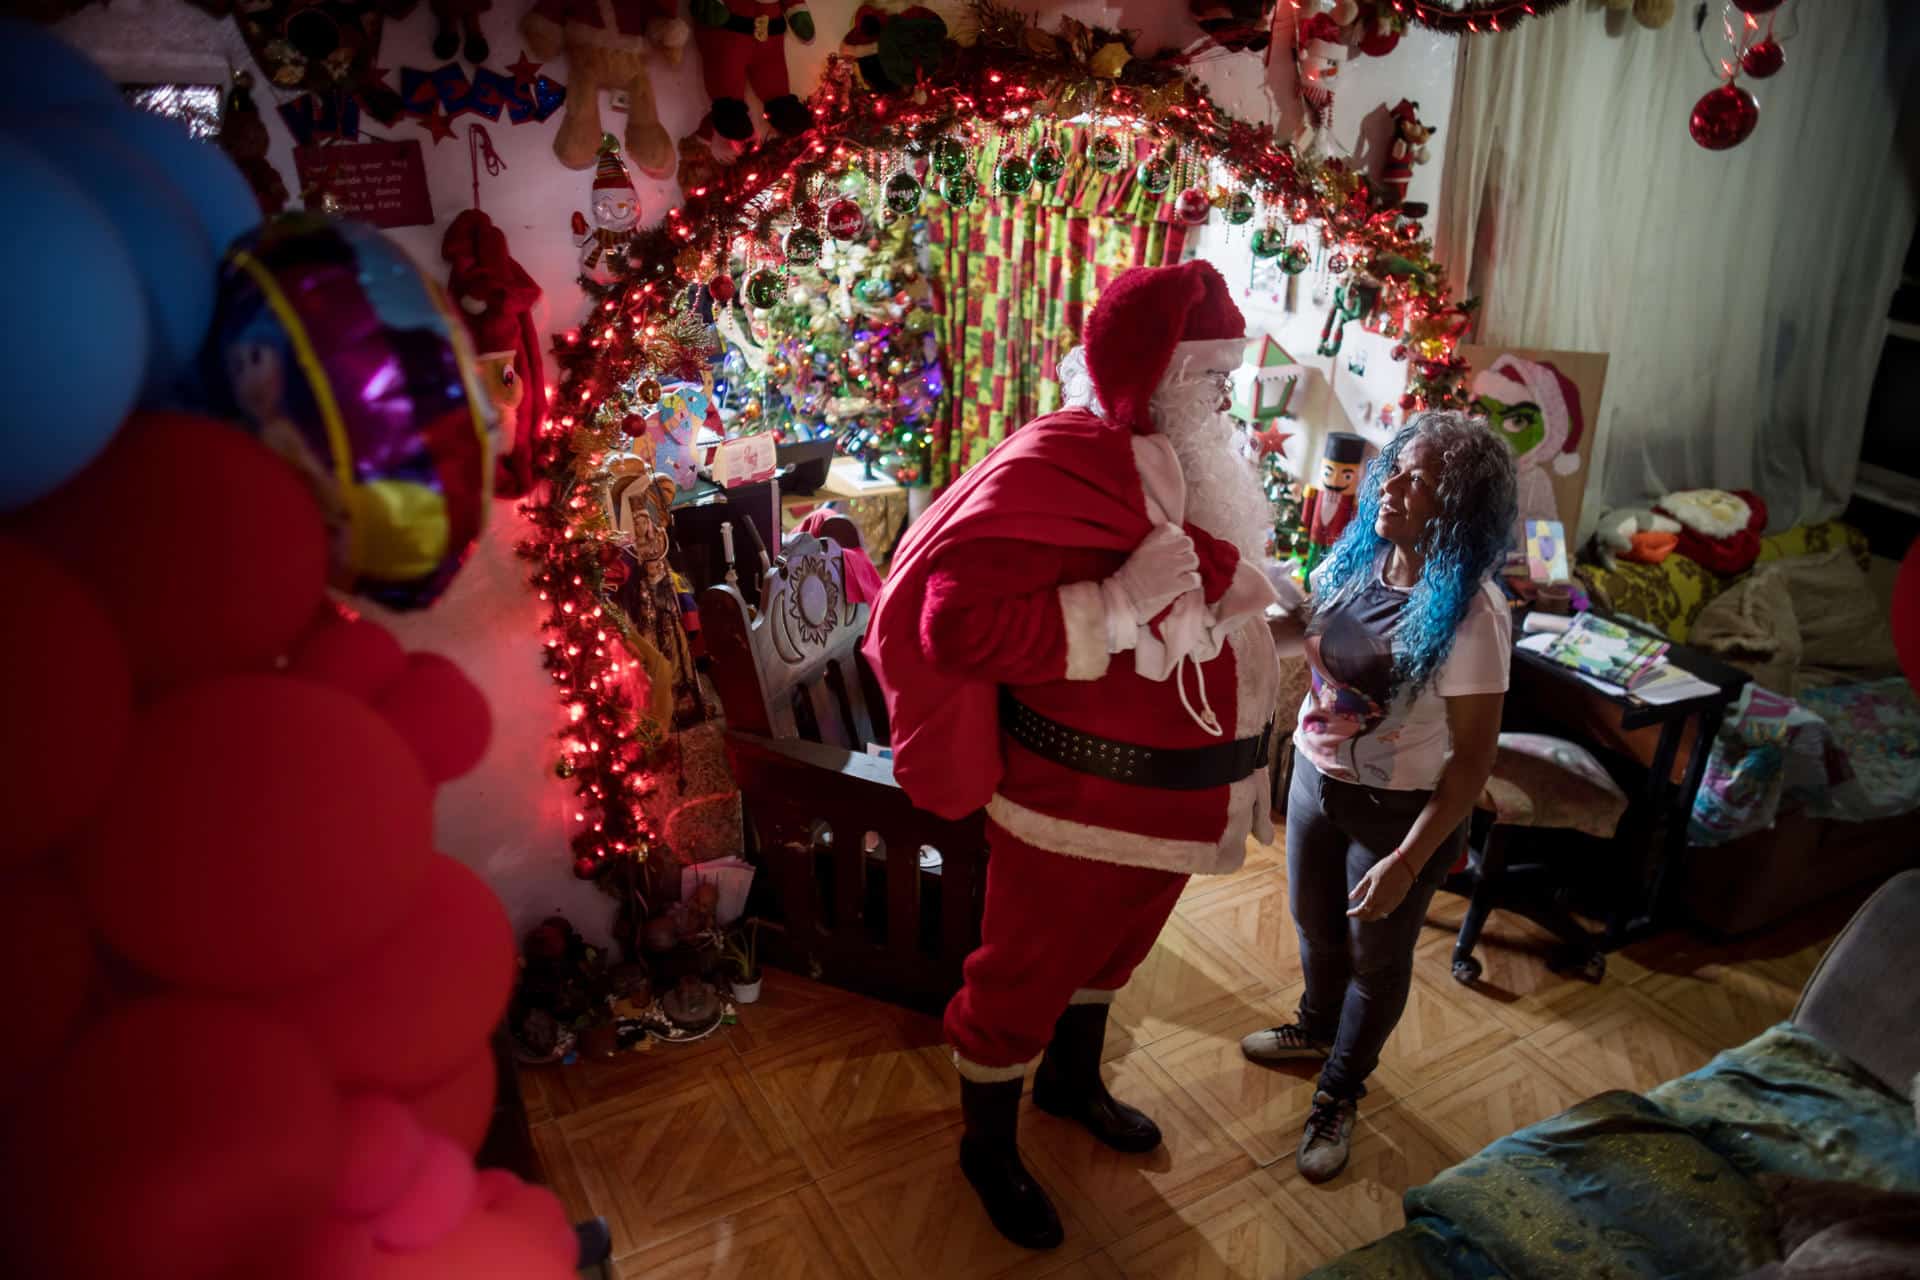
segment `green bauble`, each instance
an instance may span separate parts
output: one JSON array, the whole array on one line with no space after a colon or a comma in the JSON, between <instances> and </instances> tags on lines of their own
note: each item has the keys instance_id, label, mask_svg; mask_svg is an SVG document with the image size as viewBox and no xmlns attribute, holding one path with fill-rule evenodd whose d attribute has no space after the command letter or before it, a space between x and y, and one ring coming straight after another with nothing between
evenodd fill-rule
<instances>
[{"instance_id":1,"label":"green bauble","mask_svg":"<svg viewBox=\"0 0 1920 1280\"><path fill-rule=\"evenodd\" d=\"M892 174L886 185L884 195L886 207L897 215L911 213L919 207L922 196L922 185L912 174L903 171Z\"/></svg>"},{"instance_id":2,"label":"green bauble","mask_svg":"<svg viewBox=\"0 0 1920 1280\"><path fill-rule=\"evenodd\" d=\"M1170 189L1174 176L1174 164L1163 156L1155 156L1139 165L1136 174L1138 181L1151 194L1158 195L1163 194Z\"/></svg>"},{"instance_id":3,"label":"green bauble","mask_svg":"<svg viewBox=\"0 0 1920 1280\"><path fill-rule=\"evenodd\" d=\"M1270 259L1280 256L1287 247L1285 233L1276 227L1263 227L1255 232L1252 238L1251 249L1254 257L1260 259Z\"/></svg>"},{"instance_id":4,"label":"green bauble","mask_svg":"<svg viewBox=\"0 0 1920 1280\"><path fill-rule=\"evenodd\" d=\"M788 262L797 265L810 265L818 261L822 251L822 239L818 231L801 225L790 231L784 241L784 252Z\"/></svg>"},{"instance_id":5,"label":"green bauble","mask_svg":"<svg viewBox=\"0 0 1920 1280\"><path fill-rule=\"evenodd\" d=\"M1059 148L1050 142L1043 144L1035 150L1030 161L1033 178L1040 183L1051 185L1065 173L1066 161Z\"/></svg>"},{"instance_id":6,"label":"green bauble","mask_svg":"<svg viewBox=\"0 0 1920 1280\"><path fill-rule=\"evenodd\" d=\"M942 137L933 143L931 151L931 168L942 176L953 177L966 171L970 166L971 160L963 143L953 137Z\"/></svg>"},{"instance_id":7,"label":"green bauble","mask_svg":"<svg viewBox=\"0 0 1920 1280\"><path fill-rule=\"evenodd\" d=\"M1103 134L1092 139L1088 145L1088 159L1095 169L1104 174L1117 173L1126 163L1127 154L1121 142L1111 135Z\"/></svg>"},{"instance_id":8,"label":"green bauble","mask_svg":"<svg viewBox=\"0 0 1920 1280\"><path fill-rule=\"evenodd\" d=\"M970 206L979 197L979 183L971 173L963 173L947 177L943 190L944 198L951 204L958 207Z\"/></svg>"},{"instance_id":9,"label":"green bauble","mask_svg":"<svg viewBox=\"0 0 1920 1280\"><path fill-rule=\"evenodd\" d=\"M1252 220L1256 212L1256 204L1252 195L1245 191L1235 191L1229 198L1224 215L1227 222L1232 225L1244 225Z\"/></svg>"},{"instance_id":10,"label":"green bauble","mask_svg":"<svg viewBox=\"0 0 1920 1280\"><path fill-rule=\"evenodd\" d=\"M1305 271L1311 263L1311 255L1303 245L1293 244L1286 247L1280 258L1280 267L1286 274L1297 275Z\"/></svg>"},{"instance_id":11,"label":"green bauble","mask_svg":"<svg viewBox=\"0 0 1920 1280\"><path fill-rule=\"evenodd\" d=\"M747 302L756 309L765 310L778 305L785 297L785 285L779 273L768 269L761 269L749 276L745 288Z\"/></svg>"},{"instance_id":12,"label":"green bauble","mask_svg":"<svg viewBox=\"0 0 1920 1280\"><path fill-rule=\"evenodd\" d=\"M1029 160L1016 154L1004 157L997 164L994 175L996 188L1000 193L1007 195L1019 195L1027 191L1032 185L1034 176Z\"/></svg>"}]
</instances>

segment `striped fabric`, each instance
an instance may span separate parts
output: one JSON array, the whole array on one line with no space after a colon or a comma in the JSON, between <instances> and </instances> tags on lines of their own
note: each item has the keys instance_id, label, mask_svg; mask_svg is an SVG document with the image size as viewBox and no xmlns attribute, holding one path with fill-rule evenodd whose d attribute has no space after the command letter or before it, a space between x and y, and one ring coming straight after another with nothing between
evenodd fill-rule
<instances>
[{"instance_id":1,"label":"striped fabric","mask_svg":"<svg viewBox=\"0 0 1920 1280\"><path fill-rule=\"evenodd\" d=\"M1020 197L987 196L1003 143L996 137L978 149L975 170L983 195L967 210L928 200L929 236L941 345L951 371L945 421L937 427L932 453L932 483L943 487L1023 423L1060 407L1061 389L1053 371L1078 338L1088 312L1110 279L1126 267L1179 261L1187 228L1173 218L1168 198L1154 198L1139 187L1131 165L1114 175L1102 175L1085 161L1086 130L1057 131L1057 144L1068 157L1068 170L1051 190L1035 187ZM1030 156L1038 133L1006 141ZM1151 153L1143 142L1139 159Z\"/></svg>"}]
</instances>

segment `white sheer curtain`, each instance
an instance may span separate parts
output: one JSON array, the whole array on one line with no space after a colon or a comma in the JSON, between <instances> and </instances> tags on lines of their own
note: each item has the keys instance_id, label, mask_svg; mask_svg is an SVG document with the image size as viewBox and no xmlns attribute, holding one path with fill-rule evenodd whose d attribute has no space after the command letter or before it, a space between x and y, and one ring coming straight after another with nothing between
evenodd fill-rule
<instances>
[{"instance_id":1,"label":"white sheer curtain","mask_svg":"<svg viewBox=\"0 0 1920 1280\"><path fill-rule=\"evenodd\" d=\"M1463 39L1438 220L1440 246L1460 288L1483 298L1477 341L1611 353L1584 517L1589 527L1601 509L1696 486L1755 489L1767 501L1772 529L1837 514L1850 495L1887 308L1916 218L1915 178L1896 148L1896 125L1914 65L1914 0L1788 0L1786 68L1767 82L1746 82L1762 105L1757 132L1740 146L1717 154L1698 148L1687 132L1692 103L1715 84L1693 31L1691 2L1660 32L1614 25L1582 3L1499 37ZM1708 32L1718 29L1723 0L1712 0Z\"/></svg>"}]
</instances>

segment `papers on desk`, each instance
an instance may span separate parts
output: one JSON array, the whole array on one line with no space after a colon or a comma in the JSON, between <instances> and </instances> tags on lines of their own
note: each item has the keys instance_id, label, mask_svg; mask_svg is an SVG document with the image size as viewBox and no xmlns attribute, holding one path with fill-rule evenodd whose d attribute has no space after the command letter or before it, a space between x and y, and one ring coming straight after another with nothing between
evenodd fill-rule
<instances>
[{"instance_id":1,"label":"papers on desk","mask_svg":"<svg viewBox=\"0 0 1920 1280\"><path fill-rule=\"evenodd\" d=\"M1699 678L1668 660L1662 659L1652 673L1642 678L1631 691L1620 686L1569 668L1567 672L1598 690L1613 695L1627 694L1649 705L1667 705L1713 693L1718 687ZM1546 650L1558 637L1554 632L1541 632L1527 635L1515 646L1543 656Z\"/></svg>"}]
</instances>

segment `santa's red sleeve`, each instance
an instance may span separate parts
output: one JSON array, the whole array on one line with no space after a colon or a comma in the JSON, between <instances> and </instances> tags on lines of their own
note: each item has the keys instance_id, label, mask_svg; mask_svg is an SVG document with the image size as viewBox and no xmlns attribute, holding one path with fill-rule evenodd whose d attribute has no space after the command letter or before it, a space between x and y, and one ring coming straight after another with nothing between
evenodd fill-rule
<instances>
[{"instance_id":1,"label":"santa's red sleeve","mask_svg":"<svg viewBox=\"0 0 1920 1280\"><path fill-rule=\"evenodd\" d=\"M946 676L1014 685L1046 683L1066 679L1094 680L1105 674L1108 664L1105 612L1097 582L1070 582L1069 551L1026 541L987 539L959 543L942 552L930 567L920 627L922 648L933 665Z\"/></svg>"}]
</instances>

